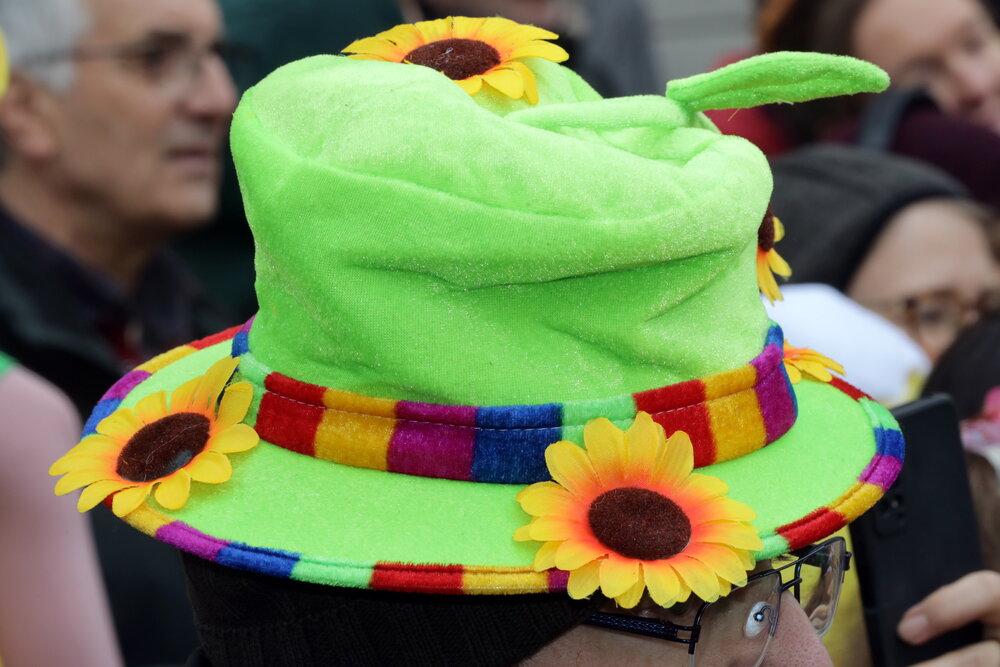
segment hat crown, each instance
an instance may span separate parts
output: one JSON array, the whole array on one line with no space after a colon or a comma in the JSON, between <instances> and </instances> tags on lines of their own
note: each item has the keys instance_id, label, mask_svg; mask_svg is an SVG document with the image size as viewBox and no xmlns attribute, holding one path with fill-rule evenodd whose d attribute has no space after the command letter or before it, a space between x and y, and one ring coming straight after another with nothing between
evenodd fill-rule
<instances>
[{"instance_id":1,"label":"hat crown","mask_svg":"<svg viewBox=\"0 0 1000 667\"><path fill-rule=\"evenodd\" d=\"M756 234L770 196L771 176L764 156L747 141L722 135L696 109L702 96L733 104L733 95L719 97L719 81L730 87L731 74L673 82L667 95L604 100L569 69L538 58L526 59L538 81L538 106L483 90L473 98L440 72L422 66L318 56L283 67L246 93L235 115L231 142L255 239L259 313L250 340L255 355L273 369L307 382L385 398L486 405L575 400L640 391L739 367L760 352L768 327L755 280Z\"/></svg>"}]
</instances>

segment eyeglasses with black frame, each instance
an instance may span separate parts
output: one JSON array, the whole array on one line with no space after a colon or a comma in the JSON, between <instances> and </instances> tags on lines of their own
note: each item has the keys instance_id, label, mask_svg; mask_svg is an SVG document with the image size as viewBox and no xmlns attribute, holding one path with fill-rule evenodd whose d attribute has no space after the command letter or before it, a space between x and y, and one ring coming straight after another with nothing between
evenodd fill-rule
<instances>
[{"instance_id":1,"label":"eyeglasses with black frame","mask_svg":"<svg viewBox=\"0 0 1000 667\"><path fill-rule=\"evenodd\" d=\"M695 612L692 625L683 625L667 620L664 615L687 612L683 607L666 610L655 608L642 612L657 615L641 616L598 611L591 615L585 623L589 625L686 644L688 648L688 667L695 667L698 647L704 653L713 647L730 652L735 650L753 660L754 667L762 663L776 631L779 618L782 594L790 590L802 607L812 626L821 638L829 629L835 614L845 573L849 568L851 554L847 552L844 537L833 537L821 543L803 548L776 560L795 559L748 577L747 584L714 602L702 602ZM809 596L802 601L803 590Z\"/></svg>"}]
</instances>

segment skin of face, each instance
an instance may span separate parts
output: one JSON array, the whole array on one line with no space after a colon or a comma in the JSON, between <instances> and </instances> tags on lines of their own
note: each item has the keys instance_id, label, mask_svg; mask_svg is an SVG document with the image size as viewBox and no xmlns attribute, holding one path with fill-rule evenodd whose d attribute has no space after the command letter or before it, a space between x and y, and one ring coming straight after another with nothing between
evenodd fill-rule
<instances>
[{"instance_id":1,"label":"skin of face","mask_svg":"<svg viewBox=\"0 0 1000 667\"><path fill-rule=\"evenodd\" d=\"M966 302L972 302L985 290L1000 287L1000 268L990 251L988 238L980 223L964 208L946 200L924 200L905 207L891 219L856 272L846 293L849 297L876 310L875 304L894 301L911 296L946 290L952 291ZM943 340L930 342L914 337L932 359L937 358L951 340Z\"/></svg>"},{"instance_id":2,"label":"skin of face","mask_svg":"<svg viewBox=\"0 0 1000 667\"><path fill-rule=\"evenodd\" d=\"M521 664L526 666L543 665L555 667L602 667L613 664L627 664L631 667L687 667L689 658L687 646L676 642L579 624ZM832 664L828 654L802 608L793 596L787 592L783 594L777 629L766 653L763 665L790 667L824 667ZM747 644L732 636L713 641L710 623L719 621L735 610L746 611L748 600L738 599L740 589L710 606L711 616L707 613L702 627L703 637L696 647L697 667L739 667L752 664L759 654L759 645ZM684 612L669 618L673 622L680 625L692 625L699 604L693 600L685 606ZM739 630L746 619L740 618L724 625ZM771 568L771 561L760 561L754 572ZM632 612L617 612L642 615L643 602ZM656 606L651 600L645 599L649 607Z\"/></svg>"},{"instance_id":3,"label":"skin of face","mask_svg":"<svg viewBox=\"0 0 1000 667\"><path fill-rule=\"evenodd\" d=\"M216 209L221 166L220 152L236 100L234 85L222 61L213 55L203 59L199 73L191 77L189 86L169 88L151 79L138 61L109 58L80 59L77 63L77 79L67 94L51 93L51 102L44 107L51 136L45 154L32 156L46 162L56 191L125 224L138 225L158 231L173 232L199 224L209 218ZM79 41L78 49L103 49L143 43L162 34L176 35L197 48L206 48L219 40L222 30L221 15L213 0L85 0L91 15L91 28Z\"/></svg>"},{"instance_id":4,"label":"skin of face","mask_svg":"<svg viewBox=\"0 0 1000 667\"><path fill-rule=\"evenodd\" d=\"M978 0L870 0L859 15L853 33L854 55L879 65L889 73L895 87L923 87L946 113L962 117L1000 133L1000 32Z\"/></svg>"}]
</instances>

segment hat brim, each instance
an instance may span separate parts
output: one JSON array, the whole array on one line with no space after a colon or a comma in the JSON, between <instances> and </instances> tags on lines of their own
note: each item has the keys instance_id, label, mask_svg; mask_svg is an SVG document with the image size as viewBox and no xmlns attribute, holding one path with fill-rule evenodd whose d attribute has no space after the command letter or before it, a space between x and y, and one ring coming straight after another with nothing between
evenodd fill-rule
<instances>
[{"instance_id":1,"label":"hat brim","mask_svg":"<svg viewBox=\"0 0 1000 667\"><path fill-rule=\"evenodd\" d=\"M178 548L225 565L266 574L328 585L438 593L497 594L553 591L565 588L566 572L534 572L531 567L539 543L514 541L514 531L529 521L514 497L524 486L435 479L347 466L303 455L263 442L252 450L230 455L234 470L231 480L219 485L193 483L189 500L180 510L167 510L150 495L145 504L123 518L134 527ZM825 537L850 522L879 499L900 469L903 453L902 438L889 412L847 384L804 380L794 386L799 411L795 424L783 437L750 455L698 469L726 481L730 497L751 506L758 514L754 522L764 543L757 559L770 558ZM214 362L229 355L235 328L199 345L184 346L147 366L146 378L118 394L111 404L127 408L154 391L169 390L206 372Z\"/></svg>"}]
</instances>

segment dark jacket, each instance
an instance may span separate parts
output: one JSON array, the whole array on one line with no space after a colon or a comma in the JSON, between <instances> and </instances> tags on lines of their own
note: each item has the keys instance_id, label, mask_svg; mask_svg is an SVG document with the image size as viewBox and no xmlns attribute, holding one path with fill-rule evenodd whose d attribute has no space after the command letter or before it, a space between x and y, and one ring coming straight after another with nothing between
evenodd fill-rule
<instances>
[{"instance_id":1,"label":"dark jacket","mask_svg":"<svg viewBox=\"0 0 1000 667\"><path fill-rule=\"evenodd\" d=\"M169 252L159 255L144 274L136 296L131 299L107 279L89 271L0 211L0 348L65 392L77 407L84 421L104 392L131 367L160 352L218 331L228 325L194 280ZM104 506L90 512L97 548L121 646L127 665L182 664L197 644L178 556L174 549L145 536L112 515Z\"/></svg>"}]
</instances>

